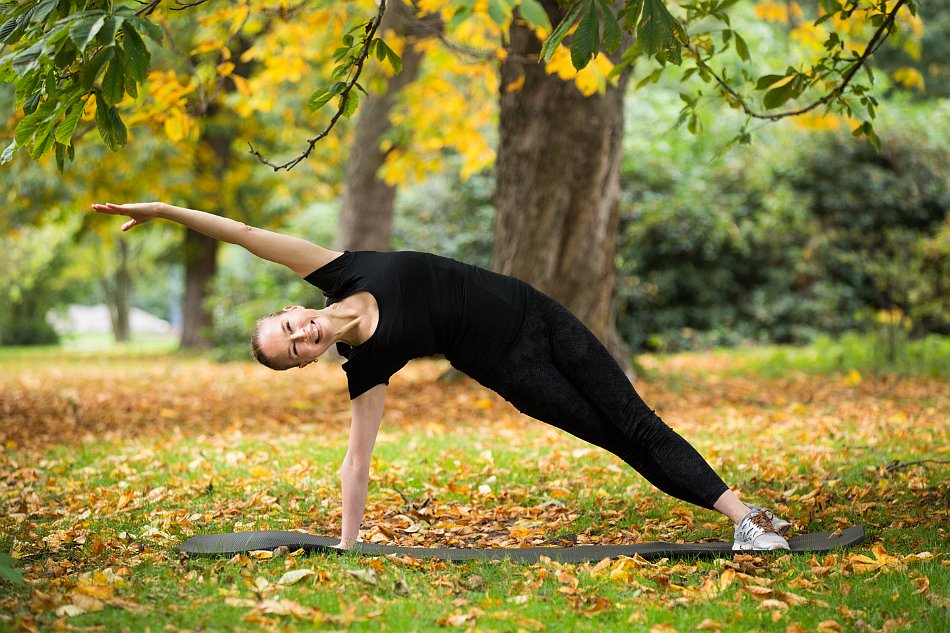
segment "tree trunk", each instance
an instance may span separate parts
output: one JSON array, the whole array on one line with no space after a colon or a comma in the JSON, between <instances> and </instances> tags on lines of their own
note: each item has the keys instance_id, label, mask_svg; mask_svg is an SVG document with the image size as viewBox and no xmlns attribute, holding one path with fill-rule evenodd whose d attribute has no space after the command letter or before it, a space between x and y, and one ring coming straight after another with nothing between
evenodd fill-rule
<instances>
[{"instance_id":1,"label":"tree trunk","mask_svg":"<svg viewBox=\"0 0 950 633\"><path fill-rule=\"evenodd\" d=\"M218 244L216 240L187 228L184 248L185 252L185 289L182 301L182 330L180 344L181 348L209 348L211 344L208 334L213 322L210 312L205 308L205 301L210 283L216 271L216 259Z\"/></svg>"},{"instance_id":2,"label":"tree trunk","mask_svg":"<svg viewBox=\"0 0 950 633\"><path fill-rule=\"evenodd\" d=\"M131 280L128 263L128 246L124 239L119 239L117 243L118 263L111 282L105 282L103 289L108 303L110 318L115 342L128 342L131 337L130 327L131 289Z\"/></svg>"},{"instance_id":3,"label":"tree trunk","mask_svg":"<svg viewBox=\"0 0 950 633\"><path fill-rule=\"evenodd\" d=\"M362 100L359 110L354 143L347 163L336 247L343 250L388 250L391 244L393 213L396 188L387 184L376 176L387 154L379 147L383 137L391 129L390 114L401 89L416 79L424 54L413 45L413 40L432 36L442 30L437 16L416 17L414 8L404 2L397 0L390 4L384 17L383 30L392 29L397 35L407 38L406 46L402 54L402 72L388 79L385 93L371 93Z\"/></svg>"},{"instance_id":4,"label":"tree trunk","mask_svg":"<svg viewBox=\"0 0 950 633\"><path fill-rule=\"evenodd\" d=\"M633 374L629 354L616 329L614 303L616 234L618 229L623 127L623 95L628 76L625 72L615 86L608 86L606 93L584 97L572 83L545 73L543 64L522 63L524 59L537 59L541 45L531 30L514 23L501 73L500 132L497 166L496 216L493 259L494 270L523 279L556 299L578 316L610 350L629 376ZM554 25L560 21L564 14L555 1L546 0L542 3ZM524 78L520 88L508 90L508 86L515 86Z\"/></svg>"}]
</instances>

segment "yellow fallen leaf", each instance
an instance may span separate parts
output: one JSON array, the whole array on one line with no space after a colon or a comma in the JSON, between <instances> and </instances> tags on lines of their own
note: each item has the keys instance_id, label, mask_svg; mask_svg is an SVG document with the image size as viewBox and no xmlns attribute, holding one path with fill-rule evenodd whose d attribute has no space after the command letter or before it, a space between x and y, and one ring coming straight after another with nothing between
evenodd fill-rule
<instances>
[{"instance_id":1,"label":"yellow fallen leaf","mask_svg":"<svg viewBox=\"0 0 950 633\"><path fill-rule=\"evenodd\" d=\"M769 598L771 599L766 599L761 602L761 606L768 609L785 610L789 608L789 605L784 602L780 600Z\"/></svg>"},{"instance_id":2,"label":"yellow fallen leaf","mask_svg":"<svg viewBox=\"0 0 950 633\"><path fill-rule=\"evenodd\" d=\"M720 591L723 591L731 585L735 579L736 573L734 569L729 568L723 571L720 577L719 581L719 585Z\"/></svg>"},{"instance_id":3,"label":"yellow fallen leaf","mask_svg":"<svg viewBox=\"0 0 950 633\"><path fill-rule=\"evenodd\" d=\"M116 508L116 512L120 511L128 505L131 501L134 496L134 491L130 489L126 489L120 496L117 502Z\"/></svg>"},{"instance_id":4,"label":"yellow fallen leaf","mask_svg":"<svg viewBox=\"0 0 950 633\"><path fill-rule=\"evenodd\" d=\"M713 620L707 618L695 627L696 630L703 631L720 631L722 627L720 623Z\"/></svg>"},{"instance_id":5,"label":"yellow fallen leaf","mask_svg":"<svg viewBox=\"0 0 950 633\"><path fill-rule=\"evenodd\" d=\"M826 620L819 623L817 629L821 633L841 633L842 629L841 625L837 621L833 620Z\"/></svg>"}]
</instances>

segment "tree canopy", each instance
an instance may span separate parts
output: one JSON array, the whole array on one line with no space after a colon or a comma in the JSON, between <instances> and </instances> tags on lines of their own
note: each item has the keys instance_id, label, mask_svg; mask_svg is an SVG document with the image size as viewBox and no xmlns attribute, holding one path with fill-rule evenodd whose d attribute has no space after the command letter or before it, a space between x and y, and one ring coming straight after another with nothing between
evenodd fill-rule
<instances>
[{"instance_id":1,"label":"tree canopy","mask_svg":"<svg viewBox=\"0 0 950 633\"><path fill-rule=\"evenodd\" d=\"M400 71L399 43L385 40L379 28L387 1L293 3L283 0L186 1L27 0L0 4L0 81L16 85L17 122L13 142L0 154L0 162L8 162L20 147L35 159L53 151L61 168L75 156L76 143L94 126L105 145L114 151L129 142L128 122L158 121L170 137L184 138L192 129L191 115L202 97L186 105L181 98L191 91L212 95L228 85L244 99L244 110L280 96L253 94L250 74L275 68L265 60L255 72L246 66L273 36L271 26L278 22L324 27L301 31L293 49L300 57L280 70L304 82L302 67L314 61L325 70L321 77L305 88L311 96L299 107L312 113L332 105L323 129L308 139L302 151L284 162L268 158L258 139L248 138L252 153L274 169L291 169L311 154L316 143L327 135L338 120L353 115L365 86L359 81L367 65L382 63ZM539 0L453 0L449 2L416 1L419 13L440 13L449 36L479 22L494 25L499 40L474 54L484 60L499 57L500 41L513 19L525 22L545 41L540 58L568 78L598 62L603 80L592 84L596 90L644 57L657 66L643 81L655 81L671 66L683 67L682 118L693 132L700 128L699 108L710 93L755 119L769 120L821 110L854 119L854 131L877 143L872 123L879 103L871 91L876 79L868 62L889 35L913 57L921 33L914 0L820 0L807 6L763 0L754 7L759 18L786 23L788 37L801 42L802 55L781 68L772 68L733 26L733 16L746 8L735 0L671 3L660 0L628 0L611 4L604 0L566 1L565 19L553 25ZM188 55L199 82L181 82L156 62L155 46L174 48L172 33L191 24L183 16L196 12L200 28L220 34L199 43ZM911 86L919 80L919 72L909 65L892 70L895 79ZM228 52L236 39L249 43L240 59L231 59ZM323 33L333 36L332 53L324 57ZM749 140L744 128L737 140Z\"/></svg>"}]
</instances>

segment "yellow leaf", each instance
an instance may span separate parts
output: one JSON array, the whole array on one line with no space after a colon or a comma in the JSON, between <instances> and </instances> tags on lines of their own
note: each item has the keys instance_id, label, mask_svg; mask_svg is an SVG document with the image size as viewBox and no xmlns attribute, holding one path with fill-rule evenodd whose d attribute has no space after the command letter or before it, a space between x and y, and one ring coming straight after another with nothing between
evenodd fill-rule
<instances>
[{"instance_id":1,"label":"yellow leaf","mask_svg":"<svg viewBox=\"0 0 950 633\"><path fill-rule=\"evenodd\" d=\"M723 571L720 577L719 582L720 591L722 591L729 587L733 582L735 578L736 573L734 569L729 568Z\"/></svg>"},{"instance_id":2,"label":"yellow leaf","mask_svg":"<svg viewBox=\"0 0 950 633\"><path fill-rule=\"evenodd\" d=\"M234 63L230 62L225 62L220 64L216 67L217 71L220 76L227 77L231 75L235 67Z\"/></svg>"},{"instance_id":3,"label":"yellow leaf","mask_svg":"<svg viewBox=\"0 0 950 633\"><path fill-rule=\"evenodd\" d=\"M821 633L840 633L842 629L841 625L837 621L833 620L826 620L819 623L817 630Z\"/></svg>"},{"instance_id":4,"label":"yellow leaf","mask_svg":"<svg viewBox=\"0 0 950 633\"><path fill-rule=\"evenodd\" d=\"M923 91L925 88L925 82L921 73L914 68L908 67L902 67L893 72L892 76L895 81L908 88L912 88Z\"/></svg>"},{"instance_id":5,"label":"yellow leaf","mask_svg":"<svg viewBox=\"0 0 950 633\"><path fill-rule=\"evenodd\" d=\"M857 370L853 369L844 377L843 382L848 385L855 386L860 385L862 381L862 376Z\"/></svg>"},{"instance_id":6,"label":"yellow leaf","mask_svg":"<svg viewBox=\"0 0 950 633\"><path fill-rule=\"evenodd\" d=\"M130 490L125 490L120 496L117 502L116 508L116 512L120 511L127 506L132 499L134 495L134 491Z\"/></svg>"},{"instance_id":7,"label":"yellow leaf","mask_svg":"<svg viewBox=\"0 0 950 633\"><path fill-rule=\"evenodd\" d=\"M552 498L563 500L570 499L574 496L570 491L564 488L558 487L550 489L549 494Z\"/></svg>"},{"instance_id":8,"label":"yellow leaf","mask_svg":"<svg viewBox=\"0 0 950 633\"><path fill-rule=\"evenodd\" d=\"M505 92L514 92L520 90L523 86L525 82L525 75L522 73L517 79L511 82L505 86Z\"/></svg>"}]
</instances>

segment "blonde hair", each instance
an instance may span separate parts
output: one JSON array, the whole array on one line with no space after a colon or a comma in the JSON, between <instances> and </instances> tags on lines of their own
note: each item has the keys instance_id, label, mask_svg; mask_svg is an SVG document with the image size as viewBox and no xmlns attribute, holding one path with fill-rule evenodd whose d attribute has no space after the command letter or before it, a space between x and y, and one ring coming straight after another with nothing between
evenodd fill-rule
<instances>
[{"instance_id":1,"label":"blonde hair","mask_svg":"<svg viewBox=\"0 0 950 633\"><path fill-rule=\"evenodd\" d=\"M251 340L251 347L254 358L261 364L271 369L281 371L289 369L294 365L288 365L277 362L263 351L261 341L261 332L264 324L270 319L281 315L284 311L278 311L258 319L253 330Z\"/></svg>"}]
</instances>

